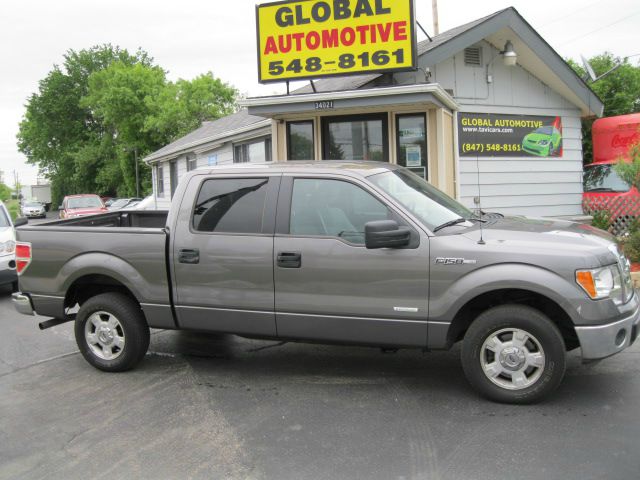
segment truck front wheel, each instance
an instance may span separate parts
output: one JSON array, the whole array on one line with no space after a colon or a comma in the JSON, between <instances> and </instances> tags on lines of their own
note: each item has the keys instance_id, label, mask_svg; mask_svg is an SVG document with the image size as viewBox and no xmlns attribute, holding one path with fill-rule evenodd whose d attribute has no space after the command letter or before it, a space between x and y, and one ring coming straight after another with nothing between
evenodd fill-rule
<instances>
[{"instance_id":1,"label":"truck front wheel","mask_svg":"<svg viewBox=\"0 0 640 480\"><path fill-rule=\"evenodd\" d=\"M462 363L465 374L471 385L484 396L498 402L523 404L536 402L548 395L558 387L564 376L566 362L564 341L558 328L551 320L539 311L527 306L513 304L495 307L481 313L471 325L465 335L462 350Z\"/></svg>"},{"instance_id":2,"label":"truck front wheel","mask_svg":"<svg viewBox=\"0 0 640 480\"><path fill-rule=\"evenodd\" d=\"M150 335L149 330L140 307L130 298L124 294L111 292L95 296L86 301L79 310L75 323L75 336L78 347L85 359L93 366L103 371L116 372L128 370L132 368L141 361L148 349Z\"/></svg>"}]
</instances>

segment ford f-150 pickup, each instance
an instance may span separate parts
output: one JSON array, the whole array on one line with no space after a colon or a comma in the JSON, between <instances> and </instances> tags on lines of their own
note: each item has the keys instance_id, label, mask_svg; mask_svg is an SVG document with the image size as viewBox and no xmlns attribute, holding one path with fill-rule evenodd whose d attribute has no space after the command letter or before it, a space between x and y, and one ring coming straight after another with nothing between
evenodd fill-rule
<instances>
[{"instance_id":1,"label":"ford f-150 pickup","mask_svg":"<svg viewBox=\"0 0 640 480\"><path fill-rule=\"evenodd\" d=\"M564 376L566 352L580 347L584 361L598 360L620 352L634 342L638 331L639 303L630 278L629 264L608 233L564 220L476 214L406 169L379 162L319 162L304 164L291 162L237 167L218 167L190 172L179 184L168 212L122 211L17 228L16 261L21 292L14 294L14 303L19 312L53 317L41 323L41 328L74 320L77 344L86 361L104 371L120 371L132 368L145 356L149 343L149 328L223 332L258 338L397 348L445 349L462 340L462 367L471 385L486 397L501 402L528 403L539 400L557 388Z\"/></svg>"}]
</instances>

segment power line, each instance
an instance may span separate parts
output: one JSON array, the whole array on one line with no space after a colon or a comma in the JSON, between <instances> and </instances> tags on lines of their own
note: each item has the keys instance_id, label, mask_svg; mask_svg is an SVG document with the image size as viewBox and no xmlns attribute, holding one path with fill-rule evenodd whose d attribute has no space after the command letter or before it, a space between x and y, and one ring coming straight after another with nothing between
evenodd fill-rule
<instances>
[{"instance_id":1,"label":"power line","mask_svg":"<svg viewBox=\"0 0 640 480\"><path fill-rule=\"evenodd\" d=\"M604 26L598 28L591 31L578 36L568 41L561 43L560 46L568 44L592 34L610 27L614 25L618 24L640 14L640 11L639 11Z\"/></svg>"},{"instance_id":2,"label":"power line","mask_svg":"<svg viewBox=\"0 0 640 480\"><path fill-rule=\"evenodd\" d=\"M573 16L576 14L586 10L600 3L605 0L597 0L578 9L574 9L569 13L565 15L545 23L541 28L541 30L545 30L548 25L551 25L565 19Z\"/></svg>"}]
</instances>

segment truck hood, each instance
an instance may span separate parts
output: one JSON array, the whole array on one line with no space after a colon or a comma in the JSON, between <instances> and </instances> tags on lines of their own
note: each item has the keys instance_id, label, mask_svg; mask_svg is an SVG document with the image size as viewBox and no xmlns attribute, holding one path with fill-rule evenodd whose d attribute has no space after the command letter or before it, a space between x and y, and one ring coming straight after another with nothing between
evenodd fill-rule
<instances>
[{"instance_id":1,"label":"truck hood","mask_svg":"<svg viewBox=\"0 0 640 480\"><path fill-rule=\"evenodd\" d=\"M615 237L606 232L588 225L558 219L517 216L499 218L492 218L482 225L482 232L483 240L489 245L499 246L505 250L518 250L525 254L529 253L533 254L539 252L548 255L570 256L581 255L588 261L588 257L592 256L595 261L593 266L606 265L616 262L617 258L611 249L615 242ZM461 232L463 236L476 241L480 239L480 230L479 223Z\"/></svg>"}]
</instances>

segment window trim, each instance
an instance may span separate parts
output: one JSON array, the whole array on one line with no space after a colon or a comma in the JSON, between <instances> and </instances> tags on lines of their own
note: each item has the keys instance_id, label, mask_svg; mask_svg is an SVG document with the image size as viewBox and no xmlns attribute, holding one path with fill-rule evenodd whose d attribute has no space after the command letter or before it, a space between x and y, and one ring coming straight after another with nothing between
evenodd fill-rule
<instances>
[{"instance_id":1,"label":"window trim","mask_svg":"<svg viewBox=\"0 0 640 480\"><path fill-rule=\"evenodd\" d=\"M265 162L252 162L258 164L268 163L272 162L272 157L271 153L272 145L272 140L271 135L263 135L263 136L232 143L233 160L233 164L253 163L248 160L238 161L236 155L236 148L240 148L244 158L247 154L247 149L248 145L256 144L261 143L264 145L265 157ZM271 146L267 147L268 140L270 140Z\"/></svg>"},{"instance_id":2,"label":"window trim","mask_svg":"<svg viewBox=\"0 0 640 480\"><path fill-rule=\"evenodd\" d=\"M164 166L162 165L157 165L156 172L156 193L157 197L164 197L165 190L164 187Z\"/></svg>"},{"instance_id":3,"label":"window trim","mask_svg":"<svg viewBox=\"0 0 640 480\"><path fill-rule=\"evenodd\" d=\"M429 146L427 116L427 112L403 113L395 114L395 118L396 156L396 165L402 166L399 161L400 159L400 144L399 127L400 119L404 117L416 117L423 116L424 120L425 135L424 135L426 155L424 160L425 180L429 182ZM411 168L417 168L415 167L408 167L404 166L403 168L406 168L412 171Z\"/></svg>"},{"instance_id":4,"label":"window trim","mask_svg":"<svg viewBox=\"0 0 640 480\"><path fill-rule=\"evenodd\" d=\"M312 154L314 158L307 159L306 161L310 161L315 161L315 146L316 142L315 135L315 123L313 119L309 120L291 121L286 122L286 137L287 157L287 161L305 161L300 159L292 159L291 156L292 149L291 146L291 136L290 125L300 125L307 124L311 126L312 146Z\"/></svg>"},{"instance_id":5,"label":"window trim","mask_svg":"<svg viewBox=\"0 0 640 480\"><path fill-rule=\"evenodd\" d=\"M188 229L190 234L197 235L240 236L269 237L273 237L275 232L277 199L281 181L281 174L268 174L264 175L254 174L253 175L207 176L201 179L198 188L193 197L192 204L189 209ZM193 216L196 205L202 189L208 180L241 180L243 179L263 179L267 180L267 190L265 194L265 201L263 211L262 231L260 233L238 232L211 232L196 230L193 224Z\"/></svg>"},{"instance_id":6,"label":"window trim","mask_svg":"<svg viewBox=\"0 0 640 480\"><path fill-rule=\"evenodd\" d=\"M197 160L198 160L196 155L187 155L186 158L186 171L189 172L194 170L198 168L197 165ZM193 161L193 168L191 168L191 165Z\"/></svg>"},{"instance_id":7,"label":"window trim","mask_svg":"<svg viewBox=\"0 0 640 480\"><path fill-rule=\"evenodd\" d=\"M382 125L383 159L382 163L390 163L389 124L389 112L382 112L380 113L343 115L322 117L321 121L322 143L322 160L329 160L327 155L328 149L328 142L330 137L329 132L329 124L332 123L360 121L371 120L382 120Z\"/></svg>"}]
</instances>

